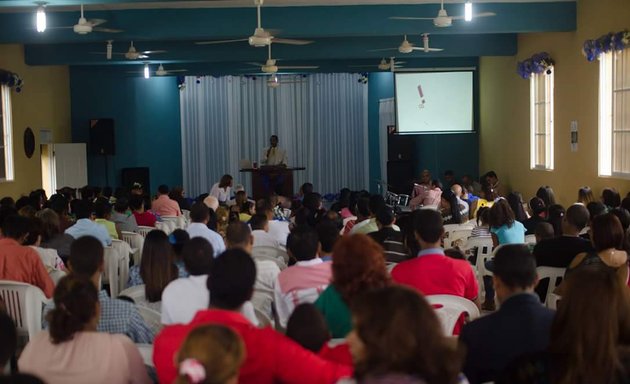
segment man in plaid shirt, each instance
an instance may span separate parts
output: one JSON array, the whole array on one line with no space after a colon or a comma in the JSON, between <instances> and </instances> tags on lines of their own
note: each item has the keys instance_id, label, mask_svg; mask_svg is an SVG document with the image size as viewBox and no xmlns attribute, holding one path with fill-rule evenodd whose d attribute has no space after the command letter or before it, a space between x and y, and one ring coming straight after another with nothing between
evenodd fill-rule
<instances>
[{"instance_id":1,"label":"man in plaid shirt","mask_svg":"<svg viewBox=\"0 0 630 384\"><path fill-rule=\"evenodd\" d=\"M100 314L97 331L115 334L125 334L135 343L152 344L155 334L147 325L139 313L134 304L123 300L110 298L104 289L99 292ZM100 241L90 236L83 236L72 243L69 260L69 269L71 273L89 278L93 281L96 286L100 288L100 280L104 262L104 250ZM44 310L44 314L54 308L54 303L49 303ZM44 328L47 328L47 322L44 320Z\"/></svg>"}]
</instances>

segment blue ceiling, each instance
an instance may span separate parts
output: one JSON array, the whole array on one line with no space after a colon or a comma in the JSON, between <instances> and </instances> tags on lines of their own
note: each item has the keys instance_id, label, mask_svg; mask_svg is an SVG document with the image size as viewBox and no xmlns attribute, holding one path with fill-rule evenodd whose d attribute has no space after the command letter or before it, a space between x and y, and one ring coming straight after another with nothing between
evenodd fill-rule
<instances>
[{"instance_id":1,"label":"blue ceiling","mask_svg":"<svg viewBox=\"0 0 630 384\"><path fill-rule=\"evenodd\" d=\"M475 12L495 12L496 16L475 19L471 22L456 21L448 28L435 28L431 21L391 20L390 16L434 17L440 8L439 3L407 4L325 6L262 6L262 27L278 31L274 35L281 38L297 38L313 40L313 44L301 46L273 44L273 57L282 59L277 65L320 65L319 71L359 71L350 65L377 64L381 57L392 56L407 62L406 66L426 66L426 61L487 56L514 55L517 51L517 33L574 31L576 27L576 3L572 1L542 1L538 2L484 2L475 4ZM256 23L255 6L232 8L224 6L230 2L216 1L220 8L208 7L208 1L199 2L201 8L195 8L192 1L186 2L188 8L176 9L164 8L158 3L148 3L141 1L85 0L87 19L108 19L102 27L120 29L124 32L114 34L95 32L85 35L77 35L70 29L53 29L58 26L73 26L79 18L78 1L50 1L47 7L48 29L43 33L36 33L34 23L35 4L30 1L0 1L0 43L20 43L25 45L25 61L31 65L52 65L92 66L99 70L130 71L130 64L141 65L141 61L130 61L116 55L112 61L91 52L105 52L107 39L114 39L114 52L126 52L131 39L139 50L166 50L166 53L152 55L148 61L154 64L163 63L166 69L186 68L192 74L215 74L257 72L255 67L245 63L253 61L262 62L267 56L267 49L250 47L246 42L212 45L195 45L195 41L245 38L253 34ZM422 46L420 33L430 33L430 46L445 49L441 52L401 54L397 51L373 52L369 50L399 46L404 33L416 46ZM450 16L463 14L463 0L457 0L444 5ZM140 6L147 9L125 9L127 5ZM367 67L360 71L377 70Z\"/></svg>"}]
</instances>

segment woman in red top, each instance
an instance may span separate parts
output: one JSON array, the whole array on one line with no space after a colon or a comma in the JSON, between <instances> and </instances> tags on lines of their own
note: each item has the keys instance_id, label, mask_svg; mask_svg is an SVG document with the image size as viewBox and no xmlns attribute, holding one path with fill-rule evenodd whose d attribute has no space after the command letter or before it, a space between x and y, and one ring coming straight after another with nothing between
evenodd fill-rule
<instances>
[{"instance_id":1,"label":"woman in red top","mask_svg":"<svg viewBox=\"0 0 630 384\"><path fill-rule=\"evenodd\" d=\"M129 204L138 225L141 226L155 227L155 224L157 220L156 216L153 213L145 211L144 206L144 202L141 196L132 196L129 202Z\"/></svg>"}]
</instances>

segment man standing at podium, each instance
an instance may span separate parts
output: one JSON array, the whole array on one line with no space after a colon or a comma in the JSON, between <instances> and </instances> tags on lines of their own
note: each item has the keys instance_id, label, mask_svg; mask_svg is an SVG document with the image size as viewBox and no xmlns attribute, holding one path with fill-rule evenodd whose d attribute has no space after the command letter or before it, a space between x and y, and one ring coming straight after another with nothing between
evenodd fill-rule
<instances>
[{"instance_id":1,"label":"man standing at podium","mask_svg":"<svg viewBox=\"0 0 630 384\"><path fill-rule=\"evenodd\" d=\"M287 167L287 155L285 150L277 146L279 141L277 135L272 135L270 138L270 146L264 149L261 164L264 166L268 166ZM284 176L282 173L276 174L272 173L270 174L263 174L262 178L265 194L269 195L272 191L279 195L282 195L284 181Z\"/></svg>"},{"instance_id":2,"label":"man standing at podium","mask_svg":"<svg viewBox=\"0 0 630 384\"><path fill-rule=\"evenodd\" d=\"M270 138L270 146L263 149L263 157L261 163L262 165L273 166L287 166L287 157L286 150L283 149L277 146L279 141L277 135L272 135Z\"/></svg>"}]
</instances>

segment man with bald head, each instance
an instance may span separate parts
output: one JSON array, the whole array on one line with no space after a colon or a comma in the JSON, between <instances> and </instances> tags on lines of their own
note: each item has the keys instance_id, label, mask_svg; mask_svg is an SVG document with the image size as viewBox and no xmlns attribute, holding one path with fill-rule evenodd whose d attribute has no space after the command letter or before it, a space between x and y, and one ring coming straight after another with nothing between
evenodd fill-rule
<instances>
[{"instance_id":1,"label":"man with bald head","mask_svg":"<svg viewBox=\"0 0 630 384\"><path fill-rule=\"evenodd\" d=\"M468 219L469 215L469 203L462 198L463 192L463 188L458 184L453 184L451 188L452 193L453 192L457 199L459 205L464 207L464 208L461 212L462 216L466 217L466 221Z\"/></svg>"}]
</instances>

